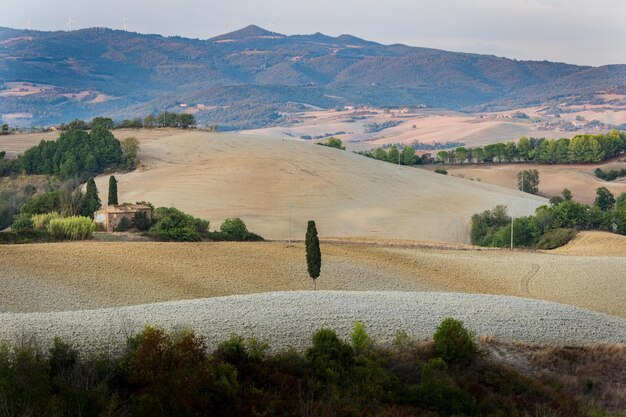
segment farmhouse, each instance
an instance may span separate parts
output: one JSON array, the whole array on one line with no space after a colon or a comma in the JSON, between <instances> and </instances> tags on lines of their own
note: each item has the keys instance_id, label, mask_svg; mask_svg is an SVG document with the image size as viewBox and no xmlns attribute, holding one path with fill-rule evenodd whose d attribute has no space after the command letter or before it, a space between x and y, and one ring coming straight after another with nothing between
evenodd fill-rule
<instances>
[{"instance_id":1,"label":"farmhouse","mask_svg":"<svg viewBox=\"0 0 626 417\"><path fill-rule=\"evenodd\" d=\"M140 204L122 204L120 205L110 205L94 213L94 220L100 230L102 230L113 233L124 217L131 222L134 221L137 213L145 213L150 219L151 215L151 209L149 206Z\"/></svg>"}]
</instances>

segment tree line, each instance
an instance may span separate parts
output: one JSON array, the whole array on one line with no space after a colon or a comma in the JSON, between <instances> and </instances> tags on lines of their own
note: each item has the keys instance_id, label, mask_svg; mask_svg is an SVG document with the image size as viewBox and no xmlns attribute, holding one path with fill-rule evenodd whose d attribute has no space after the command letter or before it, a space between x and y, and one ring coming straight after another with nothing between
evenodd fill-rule
<instances>
[{"instance_id":1,"label":"tree line","mask_svg":"<svg viewBox=\"0 0 626 417\"><path fill-rule=\"evenodd\" d=\"M453 150L444 150L437 153L436 162L453 164L474 163L485 163L496 162L500 163L527 162L546 164L593 163L598 163L620 155L626 151L626 132L613 130L605 134L592 135L588 134L575 136L571 139L566 138L556 139L535 138L521 137L518 142L511 142L491 144L483 147L458 147Z\"/></svg>"},{"instance_id":2,"label":"tree line","mask_svg":"<svg viewBox=\"0 0 626 417\"><path fill-rule=\"evenodd\" d=\"M518 247L530 247L542 249L551 249L564 245L580 230L601 230L626 235L626 192L620 194L617 198L605 187L596 189L596 198L594 204L590 206L574 201L570 190L564 189L562 195L550 198L550 206L544 205L537 208L534 215L512 219L508 214L505 206L498 205L493 209L472 216L471 243L481 246L508 247L511 243L511 226L513 226L513 246Z\"/></svg>"},{"instance_id":3,"label":"tree line","mask_svg":"<svg viewBox=\"0 0 626 417\"><path fill-rule=\"evenodd\" d=\"M422 158L417 156L414 149L409 146L404 146L401 150L399 145L393 145L387 149L384 147L379 147L372 150L360 152L358 153L370 158L395 164L405 165L409 166L423 164Z\"/></svg>"},{"instance_id":4,"label":"tree line","mask_svg":"<svg viewBox=\"0 0 626 417\"><path fill-rule=\"evenodd\" d=\"M110 118L104 117L96 117L91 122L77 119L67 124L61 124L59 127L60 130L68 130L76 128L88 130L97 125L106 127L107 129L128 128L137 128L135 129L148 128L170 127L179 128L190 128L196 126L196 120L194 114L169 112L165 111L155 115L150 115L142 118L138 117L117 122ZM217 129L216 125L211 127Z\"/></svg>"}]
</instances>

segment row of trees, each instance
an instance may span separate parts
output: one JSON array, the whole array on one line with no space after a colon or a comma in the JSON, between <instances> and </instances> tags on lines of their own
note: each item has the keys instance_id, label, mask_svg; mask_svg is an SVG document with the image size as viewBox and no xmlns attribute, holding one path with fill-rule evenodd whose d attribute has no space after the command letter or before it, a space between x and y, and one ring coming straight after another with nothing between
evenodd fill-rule
<instances>
[{"instance_id":1,"label":"row of trees","mask_svg":"<svg viewBox=\"0 0 626 417\"><path fill-rule=\"evenodd\" d=\"M403 147L401 151L396 145L393 145L387 149L383 147L379 147L369 151L361 152L359 153L363 155L378 160L385 161L390 163L410 166L418 164L422 164L422 158L417 156L414 149L409 146Z\"/></svg>"},{"instance_id":2,"label":"row of trees","mask_svg":"<svg viewBox=\"0 0 626 417\"><path fill-rule=\"evenodd\" d=\"M168 127L183 128L189 128L196 125L196 120L194 114L182 113L163 112L157 115L151 115L144 118L141 125L139 127L137 122L142 119L125 120L119 123L118 127L132 127L136 128L141 127L146 128Z\"/></svg>"},{"instance_id":3,"label":"row of trees","mask_svg":"<svg viewBox=\"0 0 626 417\"><path fill-rule=\"evenodd\" d=\"M577 135L571 139L565 138L558 139L532 138L523 137L517 142L498 143L474 148L459 147L454 150L441 151L436 154L436 161L443 163L482 163L497 162L501 163L524 162L531 162L544 164L597 163L617 156L626 151L626 132L620 132L615 129L606 134L590 135Z\"/></svg>"},{"instance_id":4,"label":"row of trees","mask_svg":"<svg viewBox=\"0 0 626 417\"><path fill-rule=\"evenodd\" d=\"M622 193L617 199L606 187L596 189L596 197L593 207L573 201L571 191L564 189L562 195L550 199L550 206L542 206L536 209L535 215L516 218L513 221L513 245L519 247L536 247L542 249L550 249L563 245L573 237L577 230L602 230L626 235L626 193ZM497 206L493 209L472 216L471 240L474 244L482 246L507 247L511 244L511 226L512 220L504 206Z\"/></svg>"},{"instance_id":5,"label":"row of trees","mask_svg":"<svg viewBox=\"0 0 626 417\"><path fill-rule=\"evenodd\" d=\"M65 130L78 129L89 130L97 126L104 127L108 129L125 128L133 128L137 129L144 128L170 127L185 128L189 128L196 125L195 115L184 113L163 112L156 115L152 115L142 118L125 119L120 122L115 122L113 119L105 117L97 117L90 121L86 121L77 119L67 124L61 124L59 127L60 130ZM211 127L217 129L216 125Z\"/></svg>"}]
</instances>

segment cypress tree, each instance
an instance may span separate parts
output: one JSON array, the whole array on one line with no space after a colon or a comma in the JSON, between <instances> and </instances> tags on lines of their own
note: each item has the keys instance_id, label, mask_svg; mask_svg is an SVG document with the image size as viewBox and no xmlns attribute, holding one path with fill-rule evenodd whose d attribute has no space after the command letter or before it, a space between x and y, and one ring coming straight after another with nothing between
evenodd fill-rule
<instances>
[{"instance_id":1,"label":"cypress tree","mask_svg":"<svg viewBox=\"0 0 626 417\"><path fill-rule=\"evenodd\" d=\"M319 277L321 269L321 254L318 235L315 222L311 220L308 223L305 240L307 264L308 272L313 281L314 289L316 291L316 279Z\"/></svg>"},{"instance_id":2,"label":"cypress tree","mask_svg":"<svg viewBox=\"0 0 626 417\"><path fill-rule=\"evenodd\" d=\"M89 217L93 218L95 212L101 208L101 201L98 195L98 192L94 178L90 178L87 183L83 206L82 214Z\"/></svg>"},{"instance_id":3,"label":"cypress tree","mask_svg":"<svg viewBox=\"0 0 626 417\"><path fill-rule=\"evenodd\" d=\"M111 176L109 180L108 206L109 205L118 205L118 204L117 181L114 176Z\"/></svg>"}]
</instances>

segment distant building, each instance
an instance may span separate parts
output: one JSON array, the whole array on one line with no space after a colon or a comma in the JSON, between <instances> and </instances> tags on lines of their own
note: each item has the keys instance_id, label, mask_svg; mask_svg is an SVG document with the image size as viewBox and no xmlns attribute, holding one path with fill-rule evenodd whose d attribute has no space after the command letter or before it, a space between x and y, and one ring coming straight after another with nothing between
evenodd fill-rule
<instances>
[{"instance_id":1,"label":"distant building","mask_svg":"<svg viewBox=\"0 0 626 417\"><path fill-rule=\"evenodd\" d=\"M113 232L121 222L123 218L127 218L131 222L135 221L136 214L141 212L145 213L150 220L151 216L151 209L149 206L138 204L124 204L120 205L111 205L99 210L94 213L94 220L99 230L103 230L107 232Z\"/></svg>"}]
</instances>

